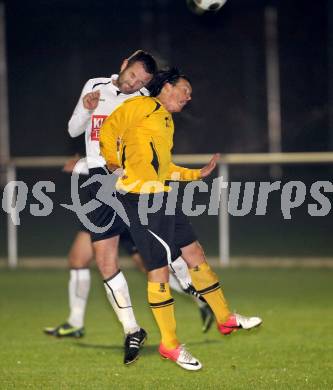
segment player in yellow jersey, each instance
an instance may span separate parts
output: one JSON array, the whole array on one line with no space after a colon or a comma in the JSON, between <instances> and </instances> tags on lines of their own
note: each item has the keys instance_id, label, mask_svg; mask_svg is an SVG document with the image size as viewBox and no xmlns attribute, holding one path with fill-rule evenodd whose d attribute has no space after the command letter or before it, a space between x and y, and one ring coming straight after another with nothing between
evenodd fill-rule
<instances>
[{"instance_id":1,"label":"player in yellow jersey","mask_svg":"<svg viewBox=\"0 0 333 390\"><path fill-rule=\"evenodd\" d=\"M189 79L174 68L169 70L159 72L151 86L151 97L137 97L127 100L106 119L101 129L100 136L101 153L106 160L108 168L113 171L120 167L124 170L117 183L118 197L123 206L130 224L129 229L148 273L148 300L161 333L160 354L164 357L174 361L183 368L189 370L199 370L203 365L180 344L176 334L176 323L174 313L174 301L170 293L168 265L181 254L188 265L194 287L205 299L214 313L219 331L223 334L228 334L239 328L249 329L261 324L262 320L258 317L244 317L230 312L217 277L208 264L203 251L186 216L182 213L178 202L173 216L168 209L168 193L170 189L164 182L176 176L178 180L188 181L201 179L208 176L215 168L219 155L214 155L209 164L202 169L188 169L174 165L171 160L171 152L173 145L174 126L171 113L182 111L183 107L191 100L192 88Z\"/></svg>"}]
</instances>

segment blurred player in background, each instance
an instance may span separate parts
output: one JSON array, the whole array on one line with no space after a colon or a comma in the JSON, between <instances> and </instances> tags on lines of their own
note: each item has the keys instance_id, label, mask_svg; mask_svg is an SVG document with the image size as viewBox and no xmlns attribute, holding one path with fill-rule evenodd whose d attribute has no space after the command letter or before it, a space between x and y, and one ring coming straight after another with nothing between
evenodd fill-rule
<instances>
[{"instance_id":1,"label":"blurred player in background","mask_svg":"<svg viewBox=\"0 0 333 390\"><path fill-rule=\"evenodd\" d=\"M166 212L169 187L164 184L177 173L178 180L189 181L202 179L210 175L216 165L219 155L215 155L203 169L190 169L177 166L171 163L171 151L173 147L173 135L174 129L172 113L181 111L191 99L192 89L189 79L174 68L166 71L160 71L153 81L150 87L152 97L136 97L128 100L116 109L104 122L101 129L100 138L101 153L105 159L109 170L114 171L121 167L125 172L117 182L118 197L124 207L130 223L129 230L143 260L147 271L148 285L148 300L161 334L159 352L161 356L176 362L181 367L188 370L199 370L203 365L189 353L179 341L176 334L176 322L174 312L174 301L170 293L168 265L181 254L188 266L193 285L205 299L214 313L219 331L225 335L242 328L249 329L260 325L262 321L259 317L245 317L235 313L231 313L219 283L218 277L211 269L189 221L180 208L180 202L176 204L175 215ZM142 209L142 200L151 206L156 199L162 205L159 210L146 214L147 224L143 225L139 214Z\"/></svg>"}]
</instances>

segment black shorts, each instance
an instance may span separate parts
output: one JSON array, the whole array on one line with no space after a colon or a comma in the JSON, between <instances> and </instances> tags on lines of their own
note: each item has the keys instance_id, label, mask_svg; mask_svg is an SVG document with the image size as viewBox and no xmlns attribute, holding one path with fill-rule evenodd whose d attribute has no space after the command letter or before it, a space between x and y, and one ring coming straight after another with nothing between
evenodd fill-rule
<instances>
[{"instance_id":1,"label":"black shorts","mask_svg":"<svg viewBox=\"0 0 333 390\"><path fill-rule=\"evenodd\" d=\"M93 225L98 228L105 228L113 219L113 222L109 229L103 232L94 231L93 229L89 229L85 226L85 230L90 232L92 242L98 241L110 238L119 235L124 232L127 226L110 205L106 204L99 200L100 206L86 215ZM88 187L88 198L91 200L96 199L97 193L101 187L101 183L98 181L91 183ZM106 170L102 168L94 168L89 170L89 179L95 175L106 175L108 174ZM110 197L115 197L116 193L110 192Z\"/></svg>"},{"instance_id":2,"label":"black shorts","mask_svg":"<svg viewBox=\"0 0 333 390\"><path fill-rule=\"evenodd\" d=\"M125 249L129 256L131 256L139 252L131 236L129 231L126 229L120 236L120 246L121 246Z\"/></svg>"},{"instance_id":3,"label":"black shorts","mask_svg":"<svg viewBox=\"0 0 333 390\"><path fill-rule=\"evenodd\" d=\"M189 219L184 213L182 209L182 205L184 196L184 182L176 182L177 186L177 189L173 189L169 194L172 195L173 191L177 191L177 198L175 210L175 215L176 219L175 226L175 238L176 246L180 248L180 249L196 241L197 239L195 232ZM169 181L165 183L172 188L175 182Z\"/></svg>"},{"instance_id":4,"label":"black shorts","mask_svg":"<svg viewBox=\"0 0 333 390\"><path fill-rule=\"evenodd\" d=\"M82 232L84 232L90 234L90 232L88 228L86 228L84 224L78 219L77 220L78 226L78 230Z\"/></svg>"},{"instance_id":5,"label":"black shorts","mask_svg":"<svg viewBox=\"0 0 333 390\"><path fill-rule=\"evenodd\" d=\"M182 209L181 204L177 203L175 214L175 241L176 247L180 248L180 249L196 241L197 241L197 237L195 233L192 225L188 217L183 213Z\"/></svg>"},{"instance_id":6,"label":"black shorts","mask_svg":"<svg viewBox=\"0 0 333 390\"><path fill-rule=\"evenodd\" d=\"M146 270L150 271L156 269L166 266L180 256L181 252L180 248L190 244L196 240L191 224L187 218L179 208L175 215L166 215L165 211L167 195L166 193L140 195L131 193L129 194L119 194L118 198L122 203L125 209L130 222L129 231L136 246L143 260ZM141 216L147 217L147 221L140 219L140 213L142 209L139 210L139 199L141 195L148 203L151 207L154 197L156 201L161 203L161 207L155 212L147 215L142 212Z\"/></svg>"}]
</instances>

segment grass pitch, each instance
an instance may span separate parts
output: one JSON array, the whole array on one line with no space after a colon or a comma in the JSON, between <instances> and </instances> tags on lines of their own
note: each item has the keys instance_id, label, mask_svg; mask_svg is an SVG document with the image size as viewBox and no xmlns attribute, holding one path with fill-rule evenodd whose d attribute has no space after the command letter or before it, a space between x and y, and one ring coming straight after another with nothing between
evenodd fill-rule
<instances>
[{"instance_id":1,"label":"grass pitch","mask_svg":"<svg viewBox=\"0 0 333 390\"><path fill-rule=\"evenodd\" d=\"M186 372L171 362L160 359L157 350L159 335L146 301L145 277L134 270L124 270L127 276L138 321L149 332L149 338L139 360L131 366L123 366L123 338L121 329L107 301L98 274L94 271L86 319L86 336L81 340L51 338L41 333L44 326L57 325L67 318L67 288L68 272L64 270L0 270L0 389L7 389L308 389L333 389L333 270L319 269L227 269L219 272L231 308L243 314L258 314L264 318L263 327L250 331L239 331L229 336L221 337L214 326L208 334L202 334L199 313L191 299L185 296L174 294L176 301L176 314L179 338L203 364L204 368L198 372Z\"/></svg>"}]
</instances>

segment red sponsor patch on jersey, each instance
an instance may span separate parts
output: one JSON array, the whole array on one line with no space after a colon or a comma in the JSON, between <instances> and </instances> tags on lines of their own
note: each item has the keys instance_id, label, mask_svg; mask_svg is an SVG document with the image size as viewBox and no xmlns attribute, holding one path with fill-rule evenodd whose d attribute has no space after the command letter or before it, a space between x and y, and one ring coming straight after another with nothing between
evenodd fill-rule
<instances>
[{"instance_id":1,"label":"red sponsor patch on jersey","mask_svg":"<svg viewBox=\"0 0 333 390\"><path fill-rule=\"evenodd\" d=\"M99 132L102 125L104 121L107 117L107 115L93 115L92 118L91 138L92 141L99 141Z\"/></svg>"}]
</instances>

